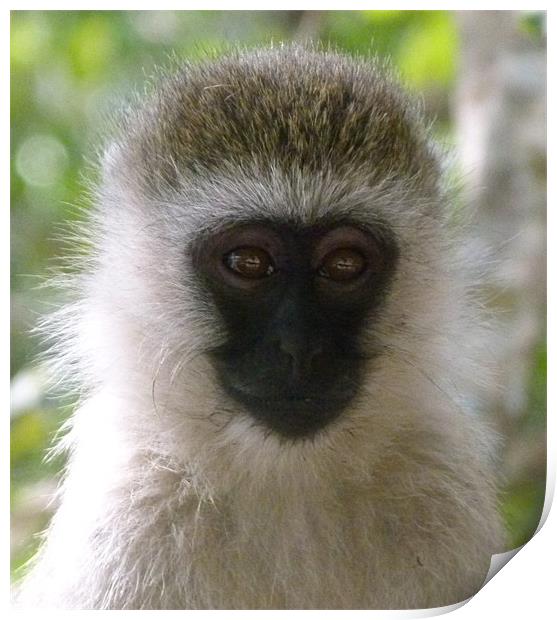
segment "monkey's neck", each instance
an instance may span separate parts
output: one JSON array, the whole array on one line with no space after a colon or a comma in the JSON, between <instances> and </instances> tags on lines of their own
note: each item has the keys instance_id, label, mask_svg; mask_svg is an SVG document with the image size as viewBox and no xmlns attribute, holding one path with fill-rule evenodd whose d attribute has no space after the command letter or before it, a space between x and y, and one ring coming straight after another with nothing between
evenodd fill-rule
<instances>
[{"instance_id":1,"label":"monkey's neck","mask_svg":"<svg viewBox=\"0 0 557 620\"><path fill-rule=\"evenodd\" d=\"M61 507L55 518L49 545L63 539L66 566L73 566L79 583L68 597L92 607L133 608L246 608L425 607L451 598L429 598L432 591L439 597L436 575L449 574L466 549L467 564L477 571L497 536L490 524L496 523L491 498L490 477L486 467L451 440L452 431L436 435L431 431L408 429L396 433L377 455L368 443L358 444L358 436L336 437L335 448L304 452L282 444L282 462L278 452L251 451L238 445L213 445L203 459L198 437L197 450L180 459L177 449L184 441L178 430L159 427L155 434L156 418L131 411L109 411L103 399L89 403L76 417L74 453ZM409 580L429 580L431 587L400 588L396 585ZM455 597L472 592L471 582L454 582ZM462 446L470 440L463 426L454 432ZM354 446L351 454L343 440Z\"/></svg>"}]
</instances>

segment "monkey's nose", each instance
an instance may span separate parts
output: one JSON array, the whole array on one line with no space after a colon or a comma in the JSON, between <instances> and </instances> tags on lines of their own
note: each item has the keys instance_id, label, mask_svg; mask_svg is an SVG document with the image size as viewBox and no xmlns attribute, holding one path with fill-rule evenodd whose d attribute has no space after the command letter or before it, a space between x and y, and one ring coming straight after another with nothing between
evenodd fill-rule
<instances>
[{"instance_id":1,"label":"monkey's nose","mask_svg":"<svg viewBox=\"0 0 557 620\"><path fill-rule=\"evenodd\" d=\"M322 357L324 350L323 344L319 342L306 342L295 335L288 335L281 337L279 344L280 350L290 365L291 378L296 382L298 382L308 378L314 370L318 360Z\"/></svg>"}]
</instances>

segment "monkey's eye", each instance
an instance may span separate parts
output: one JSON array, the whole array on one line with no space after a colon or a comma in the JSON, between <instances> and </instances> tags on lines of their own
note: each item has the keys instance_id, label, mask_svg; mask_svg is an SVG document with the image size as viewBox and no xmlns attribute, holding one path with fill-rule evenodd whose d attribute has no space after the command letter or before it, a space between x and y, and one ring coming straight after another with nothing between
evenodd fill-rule
<instances>
[{"instance_id":1,"label":"monkey's eye","mask_svg":"<svg viewBox=\"0 0 557 620\"><path fill-rule=\"evenodd\" d=\"M225 266L234 273L244 278L251 279L261 279L269 276L275 273L276 269L271 256L263 249L256 247L240 247L226 254L223 259Z\"/></svg>"},{"instance_id":2,"label":"monkey's eye","mask_svg":"<svg viewBox=\"0 0 557 620\"><path fill-rule=\"evenodd\" d=\"M339 248L330 252L324 257L318 270L318 275L332 280L336 282L347 282L355 279L363 273L366 267L366 262L365 258L359 251L348 248Z\"/></svg>"}]
</instances>

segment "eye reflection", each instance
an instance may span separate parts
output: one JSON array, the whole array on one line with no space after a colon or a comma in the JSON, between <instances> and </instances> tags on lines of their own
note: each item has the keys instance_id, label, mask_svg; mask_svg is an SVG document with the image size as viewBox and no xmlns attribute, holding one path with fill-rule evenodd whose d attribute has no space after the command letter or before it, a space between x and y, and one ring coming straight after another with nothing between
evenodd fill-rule
<instances>
[{"instance_id":1,"label":"eye reflection","mask_svg":"<svg viewBox=\"0 0 557 620\"><path fill-rule=\"evenodd\" d=\"M242 277L248 279L259 279L267 277L273 274L276 270L271 257L265 250L255 247L242 247L234 250L226 254L223 258L223 262L229 270Z\"/></svg>"},{"instance_id":2,"label":"eye reflection","mask_svg":"<svg viewBox=\"0 0 557 620\"><path fill-rule=\"evenodd\" d=\"M337 282L344 282L356 279L360 275L362 274L366 267L366 261L363 255L358 251L348 248L339 248L326 255L322 262L318 272L319 275Z\"/></svg>"}]
</instances>

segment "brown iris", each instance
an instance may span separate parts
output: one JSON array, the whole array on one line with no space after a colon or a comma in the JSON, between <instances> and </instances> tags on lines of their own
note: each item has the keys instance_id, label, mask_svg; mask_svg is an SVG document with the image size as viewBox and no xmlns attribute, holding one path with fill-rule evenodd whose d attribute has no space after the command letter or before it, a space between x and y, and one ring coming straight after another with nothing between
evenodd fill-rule
<instances>
[{"instance_id":1,"label":"brown iris","mask_svg":"<svg viewBox=\"0 0 557 620\"><path fill-rule=\"evenodd\" d=\"M319 275L330 279L337 282L344 282L356 279L365 270L366 264L365 258L359 251L348 248L339 248L328 253L323 260L319 269Z\"/></svg>"},{"instance_id":2,"label":"brown iris","mask_svg":"<svg viewBox=\"0 0 557 620\"><path fill-rule=\"evenodd\" d=\"M275 267L269 254L263 249L256 247L240 247L228 253L224 256L224 263L226 267L236 274L244 278L251 279L260 279L272 275L275 271Z\"/></svg>"}]
</instances>

